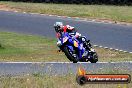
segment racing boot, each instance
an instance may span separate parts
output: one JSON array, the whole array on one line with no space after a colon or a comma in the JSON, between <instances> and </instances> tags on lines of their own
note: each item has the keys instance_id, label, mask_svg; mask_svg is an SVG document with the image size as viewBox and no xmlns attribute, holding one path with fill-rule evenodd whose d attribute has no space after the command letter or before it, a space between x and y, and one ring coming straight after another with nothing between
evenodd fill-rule
<instances>
[{"instance_id":1,"label":"racing boot","mask_svg":"<svg viewBox=\"0 0 132 88\"><path fill-rule=\"evenodd\" d=\"M82 56L82 58L87 58L88 56L88 51L85 51Z\"/></svg>"}]
</instances>

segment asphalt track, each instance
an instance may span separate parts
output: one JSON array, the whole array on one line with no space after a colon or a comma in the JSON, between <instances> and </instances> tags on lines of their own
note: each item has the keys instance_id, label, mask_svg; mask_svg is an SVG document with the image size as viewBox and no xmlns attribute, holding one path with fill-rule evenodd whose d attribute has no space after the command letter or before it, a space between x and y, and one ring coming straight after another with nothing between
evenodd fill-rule
<instances>
[{"instance_id":1,"label":"asphalt track","mask_svg":"<svg viewBox=\"0 0 132 88\"><path fill-rule=\"evenodd\" d=\"M41 74L54 75L62 75L71 74L75 75L77 72L79 67L83 67L89 74L101 73L105 74L109 72L116 71L115 73L121 72L129 74L132 72L132 64L131 62L117 63L119 62L115 63L95 63L97 64L93 63L77 63L75 64L67 62L44 62L46 63L40 62L1 62L0 65L0 76L14 76L25 75L41 73Z\"/></svg>"},{"instance_id":2,"label":"asphalt track","mask_svg":"<svg viewBox=\"0 0 132 88\"><path fill-rule=\"evenodd\" d=\"M15 12L4 11L0 11L0 31L7 31L23 33L30 34L39 35L43 36L50 37L54 38L55 37L55 33L53 28L53 24L57 21L61 21L65 23L63 24L69 24L76 27L81 34L86 36L89 40L90 39L93 44L100 45L106 47L122 50L130 52L132 52L132 26L119 25L115 24L99 23L95 22L91 22L83 20L70 18L66 18L54 16L50 16L37 14L19 13L20 12L15 13Z\"/></svg>"},{"instance_id":3,"label":"asphalt track","mask_svg":"<svg viewBox=\"0 0 132 88\"><path fill-rule=\"evenodd\" d=\"M132 52L132 26L119 25L115 24L100 23L82 20L78 19L68 18L64 18L55 16L51 16L36 14L18 13L20 12L15 13L15 12L0 11L0 31L4 31L17 32L26 34L30 34L44 36L53 38L55 37L55 33L53 29L53 24L57 21L61 21L65 23L65 24L69 24L76 27L80 33L81 33L87 37L91 40L93 44L100 45L106 47L118 49L127 51ZM124 71L132 71L132 66L131 62L116 62L118 63L99 62L95 64L85 63L78 63L74 64L67 62L44 62L46 63L40 62L1 62L0 65L0 76L7 75L23 75L27 74L40 73L58 75L63 75L69 73L76 74L77 70L79 66L83 66L89 73L95 73L99 71L116 69Z\"/></svg>"}]
</instances>

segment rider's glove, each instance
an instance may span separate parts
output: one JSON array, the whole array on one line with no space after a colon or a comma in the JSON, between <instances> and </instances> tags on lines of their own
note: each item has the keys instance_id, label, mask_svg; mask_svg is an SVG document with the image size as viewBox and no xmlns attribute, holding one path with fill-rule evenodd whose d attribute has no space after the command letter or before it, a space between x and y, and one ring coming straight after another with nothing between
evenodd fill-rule
<instances>
[{"instance_id":1,"label":"rider's glove","mask_svg":"<svg viewBox=\"0 0 132 88\"><path fill-rule=\"evenodd\" d=\"M58 47L61 46L61 41L59 40L58 39L57 44Z\"/></svg>"},{"instance_id":2,"label":"rider's glove","mask_svg":"<svg viewBox=\"0 0 132 88\"><path fill-rule=\"evenodd\" d=\"M76 31L75 37L77 38L81 36L81 34L77 32Z\"/></svg>"}]
</instances>

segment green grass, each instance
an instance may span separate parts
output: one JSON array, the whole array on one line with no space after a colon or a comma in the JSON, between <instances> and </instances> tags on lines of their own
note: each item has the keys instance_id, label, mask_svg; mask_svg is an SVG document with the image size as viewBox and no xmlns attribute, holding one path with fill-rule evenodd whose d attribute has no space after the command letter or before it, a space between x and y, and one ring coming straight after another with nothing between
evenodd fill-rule
<instances>
[{"instance_id":1,"label":"green grass","mask_svg":"<svg viewBox=\"0 0 132 88\"><path fill-rule=\"evenodd\" d=\"M64 76L60 75L56 75L52 76L54 75L40 74L32 75L26 74L28 75L20 76L14 76L0 77L0 87L3 88L131 88L132 84L132 82L131 82L128 84L88 84L81 86L78 84L77 85L76 79L76 75L72 74L62 75ZM111 74L111 72L105 72L105 71L102 73L100 74L106 73L104 74L108 73ZM131 72L125 72L123 73L127 73L131 74ZM117 71L113 74L117 74Z\"/></svg>"},{"instance_id":2,"label":"green grass","mask_svg":"<svg viewBox=\"0 0 132 88\"><path fill-rule=\"evenodd\" d=\"M59 54L59 56L55 56L59 53L57 53L56 40L54 39L47 38L38 36L26 35L14 33L4 32L0 32L0 42L2 46L0 49L0 61L56 61L60 60L60 61L64 60L62 61L67 61L67 60L64 56L62 57L61 58L62 54Z\"/></svg>"},{"instance_id":3,"label":"green grass","mask_svg":"<svg viewBox=\"0 0 132 88\"><path fill-rule=\"evenodd\" d=\"M40 3L30 3L14 2L0 2L0 4L4 4L10 7L11 8L16 9L20 11L32 12L39 13L48 14L61 15L74 17L91 18L100 19L104 19L116 21L128 22L132 22L132 6L120 6L104 5L77 5L71 4L73 5L69 4L56 4Z\"/></svg>"},{"instance_id":4,"label":"green grass","mask_svg":"<svg viewBox=\"0 0 132 88\"><path fill-rule=\"evenodd\" d=\"M64 54L65 53L59 52L57 52L58 48L56 45L56 39L47 38L40 36L32 35L28 35L16 33L8 32L0 32L0 45L1 43L0 52L0 61L31 61L35 62L38 61L42 62L51 61L69 61ZM107 62L116 61L131 61L132 59L132 54L120 52L114 51L107 49L100 48L94 47L97 52L99 56L99 61L109 61Z\"/></svg>"}]
</instances>

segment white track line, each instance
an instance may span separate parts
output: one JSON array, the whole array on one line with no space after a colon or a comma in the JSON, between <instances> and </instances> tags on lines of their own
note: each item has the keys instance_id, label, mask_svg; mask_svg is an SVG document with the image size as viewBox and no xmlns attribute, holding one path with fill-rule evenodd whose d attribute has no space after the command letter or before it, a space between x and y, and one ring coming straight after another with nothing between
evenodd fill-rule
<instances>
[{"instance_id":1,"label":"white track line","mask_svg":"<svg viewBox=\"0 0 132 88\"><path fill-rule=\"evenodd\" d=\"M116 24L120 25L131 26L131 24L127 23L129 24L121 23L117 23L109 21L102 21L104 20L100 21L102 20L89 19L76 17L63 16L55 15L46 14L36 13L22 12L16 10L11 12L15 12L24 13L31 14L35 14L42 15L51 16L55 16L61 18L67 18L76 19L80 21L84 21L97 23L110 24ZM4 11L8 11L10 10L6 10Z\"/></svg>"},{"instance_id":2,"label":"white track line","mask_svg":"<svg viewBox=\"0 0 132 88\"><path fill-rule=\"evenodd\" d=\"M132 54L132 52L125 51L123 50L117 49L106 47L101 46L97 45L92 45L95 47L97 47L107 49L113 50L121 52L128 53Z\"/></svg>"},{"instance_id":3,"label":"white track line","mask_svg":"<svg viewBox=\"0 0 132 88\"><path fill-rule=\"evenodd\" d=\"M0 64L86 64L91 62L80 62L76 63L68 62L0 62ZM118 62L96 62L101 64L106 63L132 63L132 61L122 61ZM97 63L93 63L91 64L95 64Z\"/></svg>"},{"instance_id":4,"label":"white track line","mask_svg":"<svg viewBox=\"0 0 132 88\"><path fill-rule=\"evenodd\" d=\"M17 13L19 11L13 11Z\"/></svg>"},{"instance_id":5,"label":"white track line","mask_svg":"<svg viewBox=\"0 0 132 88\"><path fill-rule=\"evenodd\" d=\"M103 47L106 49L108 49L108 47Z\"/></svg>"}]
</instances>

